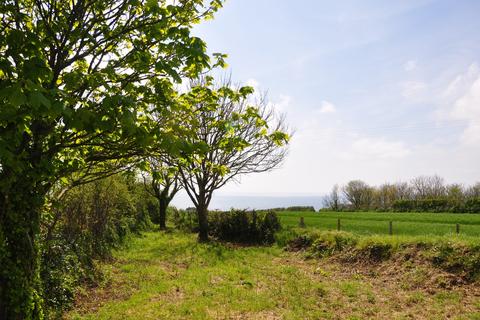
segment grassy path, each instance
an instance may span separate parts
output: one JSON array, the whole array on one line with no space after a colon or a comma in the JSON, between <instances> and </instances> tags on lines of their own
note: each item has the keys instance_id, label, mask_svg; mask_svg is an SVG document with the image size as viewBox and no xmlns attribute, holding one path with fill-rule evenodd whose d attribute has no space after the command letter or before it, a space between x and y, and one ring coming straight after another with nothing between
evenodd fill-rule
<instances>
[{"instance_id":1,"label":"grassy path","mask_svg":"<svg viewBox=\"0 0 480 320\"><path fill-rule=\"evenodd\" d=\"M147 233L141 238L135 239L129 247L115 253L115 263L104 266L107 280L103 286L84 292L74 310L65 316L69 319L297 319L480 319L480 289L473 285L465 285L453 288L441 288L436 279L443 275L425 267L412 267L400 272L394 264L373 266L367 269L360 266L348 266L329 260L304 259L300 254L284 252L279 248L234 248L216 244L196 244L194 235L154 233Z\"/></svg>"}]
</instances>

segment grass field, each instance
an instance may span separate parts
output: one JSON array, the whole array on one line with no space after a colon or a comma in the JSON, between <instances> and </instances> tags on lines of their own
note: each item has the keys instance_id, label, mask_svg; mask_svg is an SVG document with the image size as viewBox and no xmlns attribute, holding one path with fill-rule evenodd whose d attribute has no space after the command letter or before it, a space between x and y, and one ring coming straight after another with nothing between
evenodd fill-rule
<instances>
[{"instance_id":1,"label":"grass field","mask_svg":"<svg viewBox=\"0 0 480 320\"><path fill-rule=\"evenodd\" d=\"M347 231L358 234L389 234L389 221L393 221L393 233L397 235L444 235L451 234L456 232L456 224L460 224L460 234L470 236L480 236L480 214L461 214L439 213L393 213L359 212L342 213L336 212L278 212L283 225L294 227L298 226L300 217L303 217L307 228L312 228L322 230L337 230L337 219L341 218L341 229Z\"/></svg>"},{"instance_id":2,"label":"grass field","mask_svg":"<svg viewBox=\"0 0 480 320\"><path fill-rule=\"evenodd\" d=\"M449 275L426 265L397 265L391 262L383 262L372 265L365 269L362 265L345 265L330 259L305 259L301 253L284 252L280 247L240 247L215 243L207 244L197 244L196 236L177 233L152 232L134 240L128 247L116 252L113 262L102 266L106 276L103 284L96 288L85 289L73 311L66 315L67 319L268 319L474 319L480 319L480 289L475 283L446 288L441 285Z\"/></svg>"}]
</instances>

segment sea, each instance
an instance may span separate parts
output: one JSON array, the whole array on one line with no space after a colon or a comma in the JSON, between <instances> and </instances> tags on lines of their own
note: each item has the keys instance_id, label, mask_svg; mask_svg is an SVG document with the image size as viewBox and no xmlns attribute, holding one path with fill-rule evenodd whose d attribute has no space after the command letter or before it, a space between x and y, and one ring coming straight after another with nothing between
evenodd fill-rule
<instances>
[{"instance_id":1,"label":"sea","mask_svg":"<svg viewBox=\"0 0 480 320\"><path fill-rule=\"evenodd\" d=\"M265 209L296 206L312 206L317 210L323 207L323 203L324 195L221 195L223 194L215 195L215 193L209 207L210 210L228 210L233 208L238 209ZM179 193L173 200L171 204L179 208L183 209L194 206L186 193Z\"/></svg>"}]
</instances>

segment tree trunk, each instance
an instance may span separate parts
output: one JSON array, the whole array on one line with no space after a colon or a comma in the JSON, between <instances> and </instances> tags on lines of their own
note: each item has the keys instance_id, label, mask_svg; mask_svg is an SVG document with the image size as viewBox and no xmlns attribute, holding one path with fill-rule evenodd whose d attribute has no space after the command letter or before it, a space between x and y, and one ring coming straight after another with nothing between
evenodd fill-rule
<instances>
[{"instance_id":1,"label":"tree trunk","mask_svg":"<svg viewBox=\"0 0 480 320\"><path fill-rule=\"evenodd\" d=\"M39 271L39 253L37 239L39 232L40 214L43 203L43 197L37 188L27 183L9 183L8 186L2 185L0 193L0 319L42 319L41 299Z\"/></svg>"},{"instance_id":2,"label":"tree trunk","mask_svg":"<svg viewBox=\"0 0 480 320\"><path fill-rule=\"evenodd\" d=\"M166 229L166 219L168 203L167 199L163 198L159 198L159 211L158 209L159 217L159 223L161 231Z\"/></svg>"},{"instance_id":3,"label":"tree trunk","mask_svg":"<svg viewBox=\"0 0 480 320\"><path fill-rule=\"evenodd\" d=\"M195 209L197 209L197 213L199 224L199 242L208 242L208 207L205 205L200 205Z\"/></svg>"}]
</instances>

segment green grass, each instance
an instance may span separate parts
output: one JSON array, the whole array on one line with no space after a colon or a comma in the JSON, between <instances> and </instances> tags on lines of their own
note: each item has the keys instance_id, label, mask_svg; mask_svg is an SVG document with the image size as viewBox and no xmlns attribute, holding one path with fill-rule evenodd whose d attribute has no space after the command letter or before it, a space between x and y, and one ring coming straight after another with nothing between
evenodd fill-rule
<instances>
[{"instance_id":1,"label":"green grass","mask_svg":"<svg viewBox=\"0 0 480 320\"><path fill-rule=\"evenodd\" d=\"M398 319L415 318L442 319L446 317L453 319L475 319L480 311L480 301L476 287L445 289L435 287L423 288L423 279L429 280L434 269L424 269L427 276L419 278L420 285L410 286L411 278L396 272L386 275L381 265L374 272L361 270L324 259L304 259L302 255L286 252L278 247L236 247L213 243L209 244L197 244L195 235L176 233L151 232L133 240L128 247L116 252L114 262L103 266L106 277L105 284L93 289L86 288L75 309L66 315L67 319L317 319Z\"/></svg>"},{"instance_id":2,"label":"green grass","mask_svg":"<svg viewBox=\"0 0 480 320\"><path fill-rule=\"evenodd\" d=\"M341 212L278 212L283 226L298 227L300 217L303 217L307 228L322 230L337 230L337 219L341 218L341 229L352 233L365 235L378 234L389 234L389 221L393 221L393 233L399 235L448 235L456 232L456 223L460 224L460 234L470 236L480 236L480 214L461 214L439 213L389 213L367 212L353 212L349 213Z\"/></svg>"}]
</instances>

